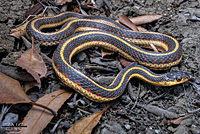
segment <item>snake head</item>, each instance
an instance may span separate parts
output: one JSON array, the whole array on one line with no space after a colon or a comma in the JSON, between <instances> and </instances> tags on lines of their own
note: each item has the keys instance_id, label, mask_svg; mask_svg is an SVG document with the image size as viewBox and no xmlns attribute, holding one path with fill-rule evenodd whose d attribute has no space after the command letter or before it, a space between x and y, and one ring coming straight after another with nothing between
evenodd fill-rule
<instances>
[{"instance_id":1,"label":"snake head","mask_svg":"<svg viewBox=\"0 0 200 134\"><path fill-rule=\"evenodd\" d=\"M190 78L190 76L186 73L182 72L178 71L180 72L174 72L166 73L165 78L165 84L166 86L170 86L180 84L185 82L189 80Z\"/></svg>"}]
</instances>

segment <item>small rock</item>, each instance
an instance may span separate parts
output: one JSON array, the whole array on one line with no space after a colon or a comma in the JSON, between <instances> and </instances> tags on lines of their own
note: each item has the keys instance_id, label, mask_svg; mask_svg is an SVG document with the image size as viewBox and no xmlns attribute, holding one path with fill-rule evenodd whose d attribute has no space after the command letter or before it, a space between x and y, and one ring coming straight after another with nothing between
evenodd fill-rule
<instances>
[{"instance_id":1,"label":"small rock","mask_svg":"<svg viewBox=\"0 0 200 134\"><path fill-rule=\"evenodd\" d=\"M126 124L125 127L128 131L129 130L131 129L131 126L128 124Z\"/></svg>"},{"instance_id":2,"label":"small rock","mask_svg":"<svg viewBox=\"0 0 200 134\"><path fill-rule=\"evenodd\" d=\"M84 61L87 57L87 56L84 52L80 52L79 54L78 52L77 59L80 61Z\"/></svg>"}]
</instances>

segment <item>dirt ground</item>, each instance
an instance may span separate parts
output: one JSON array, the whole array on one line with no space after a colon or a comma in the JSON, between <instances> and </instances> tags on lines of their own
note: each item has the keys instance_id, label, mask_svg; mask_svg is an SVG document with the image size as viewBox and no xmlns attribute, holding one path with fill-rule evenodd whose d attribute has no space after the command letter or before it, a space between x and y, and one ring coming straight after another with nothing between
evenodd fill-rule
<instances>
[{"instance_id":1,"label":"dirt ground","mask_svg":"<svg viewBox=\"0 0 200 134\"><path fill-rule=\"evenodd\" d=\"M146 133L151 134L160 133L193 134L200 134L200 116L199 112L200 102L199 98L200 96L200 78L199 80L200 72L200 21L196 20L191 20L192 16L200 20L200 0L136 0L131 3L129 3L124 0L111 0L112 11L109 18L113 19L117 19L117 14L123 14L129 17L151 14L165 14L166 16L158 20L158 21L142 25L145 28L149 31L158 32L169 35L177 39L181 44L183 51L183 59L179 65L171 68L169 72L178 71L188 72L193 78L193 84L184 84L171 87L159 87L150 85L147 83L137 80L131 80L132 91L126 90L124 94L116 100L110 109L105 112L100 121L93 131L94 134L121 134ZM24 0L0 0L0 59L1 65L8 66L17 66L13 63L20 57L21 53L20 48L23 42L9 36L9 30L25 20L25 12L36 3L36 1ZM101 104L90 101L84 97L78 95L76 103L81 103L77 106L72 106L73 97L60 109L60 113L66 117L62 122L63 126L56 131L60 132L64 132L76 121L93 113L98 112L104 108L110 103L105 103ZM34 94L30 94L29 97L34 101L46 93L51 92L63 86L56 76L52 76L42 80L41 91ZM89 52L93 52L97 50L88 50L78 54L76 58L79 61L73 63L73 65L81 69L85 65L85 61L93 60L86 54ZM99 75L98 72L92 77L99 82L105 84L113 80L116 73L109 76L104 75L97 78L95 76ZM22 120L28 109L25 105L21 108L16 106L13 111L15 113L20 115L19 120ZM180 122L180 124L173 124L167 123L171 120L176 119L181 116L191 115ZM105 13L95 10L87 10L88 14L106 16ZM51 123L44 131L44 133L49 133L48 130L54 126ZM56 123L58 119L53 119L51 122ZM138 102L136 106L134 106L136 98ZM101 0L97 0L95 1L101 3ZM138 89L141 89L138 96ZM24 114L19 113L22 110ZM52 70L51 66L48 68ZM162 111L160 114L158 110Z\"/></svg>"}]
</instances>

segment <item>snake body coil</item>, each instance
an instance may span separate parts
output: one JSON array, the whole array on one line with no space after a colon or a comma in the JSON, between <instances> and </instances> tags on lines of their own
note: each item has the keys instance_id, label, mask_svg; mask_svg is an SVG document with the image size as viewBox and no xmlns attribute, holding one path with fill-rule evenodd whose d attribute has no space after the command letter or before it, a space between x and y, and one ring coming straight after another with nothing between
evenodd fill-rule
<instances>
[{"instance_id":1,"label":"snake body coil","mask_svg":"<svg viewBox=\"0 0 200 134\"><path fill-rule=\"evenodd\" d=\"M151 32L142 33L138 32L134 32L129 30L123 26L107 18L94 16L84 16L79 14L67 12L59 14L53 17L46 17L33 19L27 26L27 34L29 37L33 36L35 40L43 45L52 45L59 44L53 56L53 66L60 79L67 85L88 98L94 101L101 102L113 100L121 95L125 88L127 83L132 77L136 77L154 85L169 86L182 83L188 80L189 76L182 72L177 72L161 74L155 74L145 67L157 70L166 69L170 68L170 67L179 63L182 57L182 50L177 40L167 35ZM73 55L85 49L96 46L101 47L117 52L129 60L136 61L141 65L132 65L126 68L119 73L111 85L107 86L101 86L89 77L84 74L71 65L71 59ZM55 27L65 24L65 25L56 32L46 33L41 31L41 29ZM141 48L148 48L151 43L155 45L161 52L153 52ZM140 66L142 65L146 66L147 67Z\"/></svg>"}]
</instances>

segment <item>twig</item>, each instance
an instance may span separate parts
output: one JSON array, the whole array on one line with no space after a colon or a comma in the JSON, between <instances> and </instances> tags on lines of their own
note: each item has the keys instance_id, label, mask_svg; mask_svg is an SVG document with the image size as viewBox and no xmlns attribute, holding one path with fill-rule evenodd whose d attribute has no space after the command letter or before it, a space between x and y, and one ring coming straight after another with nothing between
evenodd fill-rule
<instances>
[{"instance_id":1,"label":"twig","mask_svg":"<svg viewBox=\"0 0 200 134\"><path fill-rule=\"evenodd\" d=\"M200 111L200 108L196 109L192 111L188 110L187 109L188 113L194 113Z\"/></svg>"},{"instance_id":2,"label":"twig","mask_svg":"<svg viewBox=\"0 0 200 134\"><path fill-rule=\"evenodd\" d=\"M167 93L162 93L164 94L161 94L145 102L147 104L162 97Z\"/></svg>"},{"instance_id":3,"label":"twig","mask_svg":"<svg viewBox=\"0 0 200 134\"><path fill-rule=\"evenodd\" d=\"M154 51L154 52L158 52L158 51L154 44L151 43L150 45Z\"/></svg>"},{"instance_id":4,"label":"twig","mask_svg":"<svg viewBox=\"0 0 200 134\"><path fill-rule=\"evenodd\" d=\"M29 104L38 106L43 108L49 111L56 117L58 114L58 113L48 107L41 104L40 104L33 102L29 102Z\"/></svg>"},{"instance_id":5,"label":"twig","mask_svg":"<svg viewBox=\"0 0 200 134\"><path fill-rule=\"evenodd\" d=\"M141 90L140 86L140 82L139 85L137 96L134 104L132 108L130 109L133 110L134 109L138 102L139 96Z\"/></svg>"},{"instance_id":6,"label":"twig","mask_svg":"<svg viewBox=\"0 0 200 134\"><path fill-rule=\"evenodd\" d=\"M0 121L1 123L4 116L8 111L11 107L10 105L10 107L6 106L3 105L1 111L0 117Z\"/></svg>"},{"instance_id":7,"label":"twig","mask_svg":"<svg viewBox=\"0 0 200 134\"><path fill-rule=\"evenodd\" d=\"M129 95L132 100L136 100L136 97L134 95L133 88L130 82L128 84L128 91Z\"/></svg>"},{"instance_id":8,"label":"twig","mask_svg":"<svg viewBox=\"0 0 200 134\"><path fill-rule=\"evenodd\" d=\"M56 129L60 123L64 118L62 118L58 120L52 129L51 131L50 129L50 133L53 134L54 134Z\"/></svg>"}]
</instances>

